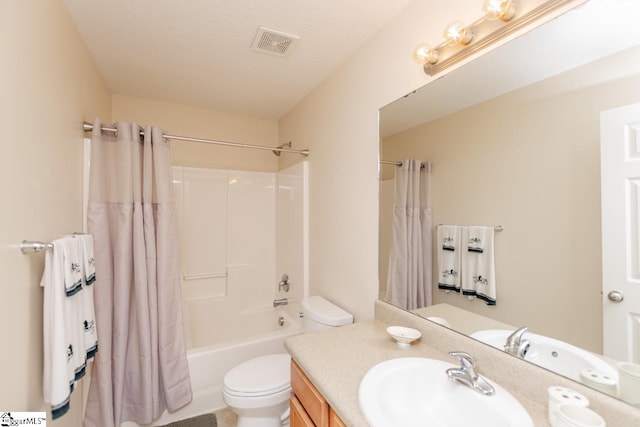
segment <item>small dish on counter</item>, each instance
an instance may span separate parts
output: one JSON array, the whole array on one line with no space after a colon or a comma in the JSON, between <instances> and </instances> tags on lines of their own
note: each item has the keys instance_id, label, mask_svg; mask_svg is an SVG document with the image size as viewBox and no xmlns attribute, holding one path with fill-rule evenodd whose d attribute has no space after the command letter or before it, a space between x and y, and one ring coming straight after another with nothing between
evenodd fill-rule
<instances>
[{"instance_id":1,"label":"small dish on counter","mask_svg":"<svg viewBox=\"0 0 640 427\"><path fill-rule=\"evenodd\" d=\"M411 346L411 343L417 340L422 336L421 332L415 329L406 327L396 326L391 326L387 328L387 332L393 337L396 342L396 345L400 348L407 348Z\"/></svg>"}]
</instances>

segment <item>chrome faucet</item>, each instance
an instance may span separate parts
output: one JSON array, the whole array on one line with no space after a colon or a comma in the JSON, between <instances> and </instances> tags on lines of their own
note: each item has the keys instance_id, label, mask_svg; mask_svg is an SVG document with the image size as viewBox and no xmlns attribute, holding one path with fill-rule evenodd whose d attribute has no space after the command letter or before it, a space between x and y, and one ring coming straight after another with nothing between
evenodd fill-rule
<instances>
[{"instance_id":1,"label":"chrome faucet","mask_svg":"<svg viewBox=\"0 0 640 427\"><path fill-rule=\"evenodd\" d=\"M284 274L283 275L281 280L279 283L279 289L280 291L284 290L284 292L289 292L290 286L288 275L286 273Z\"/></svg>"},{"instance_id":2,"label":"chrome faucet","mask_svg":"<svg viewBox=\"0 0 640 427\"><path fill-rule=\"evenodd\" d=\"M530 341L523 338L524 333L527 331L528 327L521 327L515 331L508 337L504 346L504 351L520 358L524 358L528 351L531 345Z\"/></svg>"},{"instance_id":3,"label":"chrome faucet","mask_svg":"<svg viewBox=\"0 0 640 427\"><path fill-rule=\"evenodd\" d=\"M486 396L492 396L495 392L494 387L487 381L475 372L475 359L467 353L454 351L449 353L449 356L458 357L460 362L460 367L456 368L451 368L446 370L449 381L456 381Z\"/></svg>"},{"instance_id":4,"label":"chrome faucet","mask_svg":"<svg viewBox=\"0 0 640 427\"><path fill-rule=\"evenodd\" d=\"M279 299L274 299L273 302L273 307L276 307L289 304L287 298L281 298Z\"/></svg>"}]
</instances>

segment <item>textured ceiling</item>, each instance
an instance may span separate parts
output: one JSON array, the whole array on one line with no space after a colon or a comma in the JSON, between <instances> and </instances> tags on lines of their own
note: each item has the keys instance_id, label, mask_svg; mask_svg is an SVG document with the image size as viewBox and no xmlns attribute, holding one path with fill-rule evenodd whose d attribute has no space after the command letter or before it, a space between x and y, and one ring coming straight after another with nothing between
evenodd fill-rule
<instances>
[{"instance_id":1,"label":"textured ceiling","mask_svg":"<svg viewBox=\"0 0 640 427\"><path fill-rule=\"evenodd\" d=\"M271 119L279 119L298 103L375 33L406 6L410 0L199 0L179 1L171 0L63 0L112 92L246 114ZM260 25L299 36L300 40L290 55L284 58L253 51L250 46Z\"/></svg>"}]
</instances>

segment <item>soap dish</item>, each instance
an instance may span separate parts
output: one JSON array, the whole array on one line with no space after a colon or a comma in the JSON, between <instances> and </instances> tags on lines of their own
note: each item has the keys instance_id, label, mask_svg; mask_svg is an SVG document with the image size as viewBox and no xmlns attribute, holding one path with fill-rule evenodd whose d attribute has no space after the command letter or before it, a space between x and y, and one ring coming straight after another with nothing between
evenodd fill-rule
<instances>
[{"instance_id":1,"label":"soap dish","mask_svg":"<svg viewBox=\"0 0 640 427\"><path fill-rule=\"evenodd\" d=\"M421 337L421 332L415 329L405 327L397 326L391 326L387 328L387 332L393 337L396 343L399 348L406 348L410 347L411 343Z\"/></svg>"}]
</instances>

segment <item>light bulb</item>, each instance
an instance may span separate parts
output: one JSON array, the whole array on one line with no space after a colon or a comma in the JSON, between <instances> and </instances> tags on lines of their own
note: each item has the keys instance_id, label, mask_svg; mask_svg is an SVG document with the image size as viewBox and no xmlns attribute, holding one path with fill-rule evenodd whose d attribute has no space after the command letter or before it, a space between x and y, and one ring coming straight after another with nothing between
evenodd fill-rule
<instances>
[{"instance_id":1,"label":"light bulb","mask_svg":"<svg viewBox=\"0 0 640 427\"><path fill-rule=\"evenodd\" d=\"M464 24L459 21L455 21L448 25L445 30L443 34L444 38L446 39L448 44L452 45L459 44L468 44L472 41L473 37L473 32L466 28Z\"/></svg>"},{"instance_id":2,"label":"light bulb","mask_svg":"<svg viewBox=\"0 0 640 427\"><path fill-rule=\"evenodd\" d=\"M413 58L416 63L423 65L428 63L431 64L435 64L438 60L438 52L426 43L421 43L414 49L413 54Z\"/></svg>"},{"instance_id":3,"label":"light bulb","mask_svg":"<svg viewBox=\"0 0 640 427\"><path fill-rule=\"evenodd\" d=\"M490 20L500 19L504 21L508 21L512 19L515 15L516 11L516 6L512 0L485 0L483 4L482 9L485 14L486 18Z\"/></svg>"}]
</instances>

